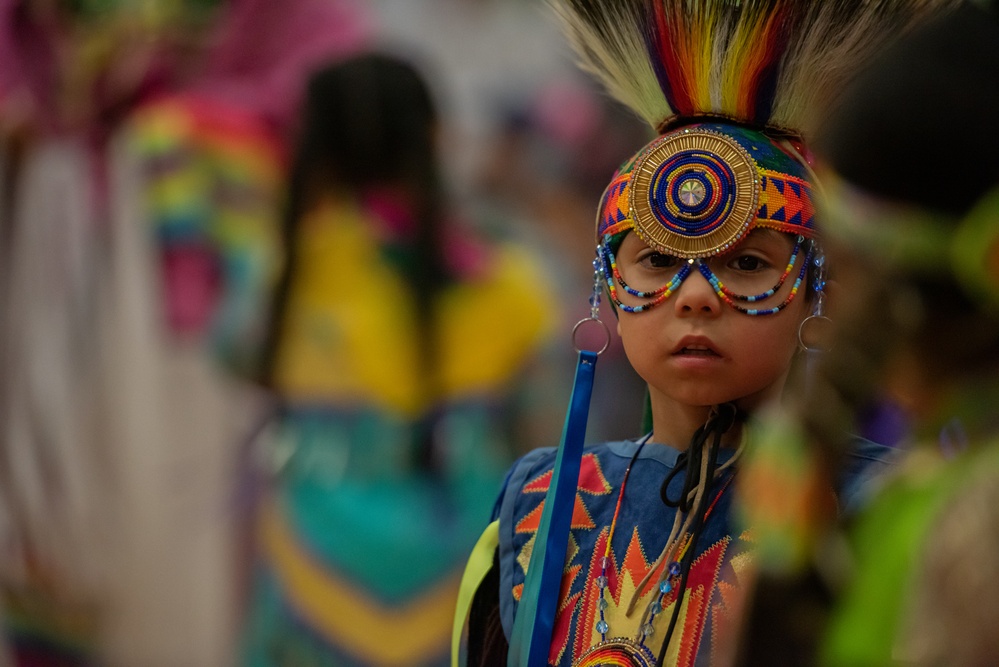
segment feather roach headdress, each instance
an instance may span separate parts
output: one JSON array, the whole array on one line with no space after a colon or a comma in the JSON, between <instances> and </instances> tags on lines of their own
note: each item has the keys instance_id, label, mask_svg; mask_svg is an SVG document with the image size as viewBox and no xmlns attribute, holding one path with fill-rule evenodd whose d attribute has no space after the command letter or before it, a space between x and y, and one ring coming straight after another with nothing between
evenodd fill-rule
<instances>
[{"instance_id":1,"label":"feather roach headdress","mask_svg":"<svg viewBox=\"0 0 999 667\"><path fill-rule=\"evenodd\" d=\"M722 253L757 224L811 237L814 233L810 180L801 140L810 136L855 70L890 39L935 11L957 4L957 0L549 0L562 20L564 28L585 69L593 73L614 97L624 103L662 135L621 168L605 195L597 228L600 235L634 228L648 244L683 258Z\"/></svg>"},{"instance_id":2,"label":"feather roach headdress","mask_svg":"<svg viewBox=\"0 0 999 667\"><path fill-rule=\"evenodd\" d=\"M810 136L822 112L833 102L855 70L888 41L937 8L959 4L953 0L549 0L562 20L567 35L582 60L582 66L599 78L611 94L660 131L678 118L712 115L759 128L781 128Z\"/></svg>"}]
</instances>

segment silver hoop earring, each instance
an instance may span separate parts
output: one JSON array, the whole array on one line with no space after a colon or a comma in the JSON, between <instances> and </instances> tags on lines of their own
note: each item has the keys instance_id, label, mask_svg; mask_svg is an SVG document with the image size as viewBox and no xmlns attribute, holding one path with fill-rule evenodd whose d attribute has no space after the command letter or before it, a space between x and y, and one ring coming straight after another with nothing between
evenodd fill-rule
<instances>
[{"instance_id":1,"label":"silver hoop earring","mask_svg":"<svg viewBox=\"0 0 999 667\"><path fill-rule=\"evenodd\" d=\"M819 326L827 326L833 323L829 317L822 315L810 315L803 320L799 326L798 337L799 349L808 352L828 352L830 348L816 347L809 347L804 341L803 332L806 324L810 322L824 321L827 324Z\"/></svg>"}]
</instances>

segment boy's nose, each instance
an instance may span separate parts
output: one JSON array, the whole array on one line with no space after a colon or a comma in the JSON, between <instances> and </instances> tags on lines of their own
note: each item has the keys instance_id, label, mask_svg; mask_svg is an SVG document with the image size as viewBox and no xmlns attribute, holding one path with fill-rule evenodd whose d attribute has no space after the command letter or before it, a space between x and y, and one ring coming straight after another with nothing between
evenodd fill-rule
<instances>
[{"instance_id":1,"label":"boy's nose","mask_svg":"<svg viewBox=\"0 0 999 667\"><path fill-rule=\"evenodd\" d=\"M720 313L722 304L720 299L714 289L705 277L695 268L690 273L673 296L676 315L687 316L695 314L714 315Z\"/></svg>"}]
</instances>

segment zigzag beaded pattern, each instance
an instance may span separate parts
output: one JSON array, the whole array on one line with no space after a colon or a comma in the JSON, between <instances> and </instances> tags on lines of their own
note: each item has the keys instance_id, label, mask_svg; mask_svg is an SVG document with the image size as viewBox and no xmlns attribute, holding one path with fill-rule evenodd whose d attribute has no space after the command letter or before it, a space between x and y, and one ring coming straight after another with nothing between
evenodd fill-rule
<instances>
[{"instance_id":1,"label":"zigzag beaded pattern","mask_svg":"<svg viewBox=\"0 0 999 667\"><path fill-rule=\"evenodd\" d=\"M622 171L617 174L605 190L600 204L597 228L597 239L601 238L607 235L612 235L633 227L633 223L629 214L628 200L629 196L629 185L632 171Z\"/></svg>"},{"instance_id":2,"label":"zigzag beaded pattern","mask_svg":"<svg viewBox=\"0 0 999 667\"><path fill-rule=\"evenodd\" d=\"M768 227L791 233L797 233L810 238L815 235L815 206L812 200L811 185L806 181L795 177L764 172L761 176L760 206L756 214L757 226Z\"/></svg>"}]
</instances>

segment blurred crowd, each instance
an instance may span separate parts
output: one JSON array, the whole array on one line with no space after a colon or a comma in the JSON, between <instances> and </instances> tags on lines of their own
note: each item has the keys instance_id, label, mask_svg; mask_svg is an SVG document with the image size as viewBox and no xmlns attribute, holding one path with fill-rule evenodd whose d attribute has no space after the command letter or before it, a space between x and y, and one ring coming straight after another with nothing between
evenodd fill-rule
<instances>
[{"instance_id":1,"label":"blurred crowd","mask_svg":"<svg viewBox=\"0 0 999 667\"><path fill-rule=\"evenodd\" d=\"M646 130L578 74L543 3L532 0L80 0L1 0L0 5L0 586L0 665L189 665L436 664L446 650L457 577L508 466L518 453L558 442L574 362L568 331L586 312L592 246L583 240L606 177ZM623 371L600 378L591 438L624 437L640 424L643 387ZM336 69L372 53L407 69L434 101L433 119L411 126L414 98L381 99L401 84L377 68L346 84ZM413 630L393 648L372 641L372 628L389 622ZM346 629L322 609L332 598L348 608ZM411 179L413 154L440 173ZM305 599L296 596L294 582L310 576ZM375 117L379 104L393 104L391 117Z\"/></svg>"}]
</instances>

